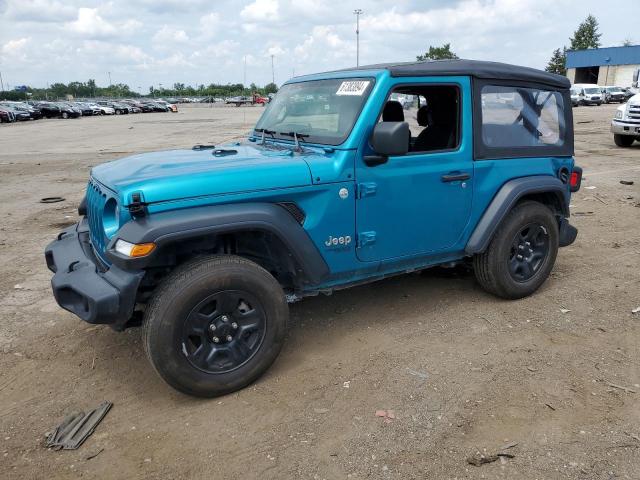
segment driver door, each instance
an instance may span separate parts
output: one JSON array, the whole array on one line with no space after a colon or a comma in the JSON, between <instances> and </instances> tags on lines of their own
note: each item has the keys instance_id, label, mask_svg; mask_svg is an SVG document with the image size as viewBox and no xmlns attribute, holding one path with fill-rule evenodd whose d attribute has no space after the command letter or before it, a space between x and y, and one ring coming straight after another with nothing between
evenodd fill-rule
<instances>
[{"instance_id":1,"label":"driver door","mask_svg":"<svg viewBox=\"0 0 640 480\"><path fill-rule=\"evenodd\" d=\"M363 158L358 158L356 172L357 183L356 222L358 237L357 257L362 261L381 261L406 257L418 257L445 251L454 246L461 237L470 217L473 192L473 174L470 82L467 77L438 78L438 82L426 82L397 85L388 92L387 101L399 92L414 99L403 103L404 120L410 124L412 135L410 151L405 155L388 157L386 163L368 167ZM435 106L444 92L456 99L429 112L427 126L416 124L419 108L417 98L424 98ZM423 146L416 145L425 128L432 128L431 137ZM448 127L442 127L434 116L448 117ZM365 154L375 154L368 143L364 148ZM439 140L440 135L451 135L452 141ZM425 113L424 109L420 116L424 123ZM382 114L379 121L385 121ZM401 120L395 117L390 120Z\"/></svg>"}]
</instances>

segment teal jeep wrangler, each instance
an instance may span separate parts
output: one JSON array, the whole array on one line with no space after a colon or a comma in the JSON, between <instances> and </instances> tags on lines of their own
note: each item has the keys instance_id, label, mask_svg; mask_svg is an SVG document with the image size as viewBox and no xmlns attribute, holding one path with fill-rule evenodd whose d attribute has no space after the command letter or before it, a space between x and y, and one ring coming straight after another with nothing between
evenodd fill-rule
<instances>
[{"instance_id":1,"label":"teal jeep wrangler","mask_svg":"<svg viewBox=\"0 0 640 480\"><path fill-rule=\"evenodd\" d=\"M570 195L581 187L581 168L574 166L572 113L568 79L533 69L489 62L452 60L370 66L295 78L284 84L244 142L136 155L94 167L79 211L81 222L63 231L46 249L46 262L53 274L52 285L57 303L89 323L110 324L116 331L142 324L145 351L158 374L176 389L197 396L216 396L237 390L258 378L275 361L285 337L289 301L435 266L472 265L480 286L501 298L514 299L533 294L550 275L559 248L573 243L578 231L568 222Z\"/></svg>"}]
</instances>

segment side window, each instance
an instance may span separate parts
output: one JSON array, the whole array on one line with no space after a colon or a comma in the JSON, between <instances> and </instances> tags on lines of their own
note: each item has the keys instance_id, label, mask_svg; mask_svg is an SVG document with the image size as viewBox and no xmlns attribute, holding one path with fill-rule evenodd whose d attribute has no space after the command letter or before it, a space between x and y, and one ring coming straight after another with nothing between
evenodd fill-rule
<instances>
[{"instance_id":1,"label":"side window","mask_svg":"<svg viewBox=\"0 0 640 480\"><path fill-rule=\"evenodd\" d=\"M551 146L560 147L564 144L565 118L563 97L559 92L530 88L504 86L486 85L481 90L482 141L486 147L505 148L538 147Z\"/></svg>"},{"instance_id":2,"label":"side window","mask_svg":"<svg viewBox=\"0 0 640 480\"><path fill-rule=\"evenodd\" d=\"M379 119L380 122L408 122L412 136L408 140L410 153L450 150L458 148L460 141L460 95L458 87L451 85L421 85L419 86L403 86L395 88L390 94Z\"/></svg>"}]
</instances>

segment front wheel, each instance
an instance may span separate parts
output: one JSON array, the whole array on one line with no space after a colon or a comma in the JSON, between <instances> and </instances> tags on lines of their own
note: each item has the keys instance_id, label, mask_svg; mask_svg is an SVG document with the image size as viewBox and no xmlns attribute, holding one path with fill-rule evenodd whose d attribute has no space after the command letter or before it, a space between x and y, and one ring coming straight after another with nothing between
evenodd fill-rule
<instances>
[{"instance_id":1,"label":"front wheel","mask_svg":"<svg viewBox=\"0 0 640 480\"><path fill-rule=\"evenodd\" d=\"M633 136L627 135L614 134L614 142L617 146L622 147L630 147L633 143L635 139Z\"/></svg>"},{"instance_id":2,"label":"front wheel","mask_svg":"<svg viewBox=\"0 0 640 480\"><path fill-rule=\"evenodd\" d=\"M474 270L477 280L485 290L505 299L517 299L531 295L542 285L549 275L555 262L559 245L559 234L558 223L554 215L548 207L538 202L526 201L516 206L506 217L494 235L486 251L474 257Z\"/></svg>"},{"instance_id":3,"label":"front wheel","mask_svg":"<svg viewBox=\"0 0 640 480\"><path fill-rule=\"evenodd\" d=\"M63 119L67 119L69 116L67 112L62 112L61 116Z\"/></svg>"},{"instance_id":4,"label":"front wheel","mask_svg":"<svg viewBox=\"0 0 640 480\"><path fill-rule=\"evenodd\" d=\"M265 372L277 357L283 344L288 316L288 306L282 288L271 274L255 263L237 256L223 255L203 257L189 262L177 268L157 290L145 314L143 336L146 353L156 371L165 381L178 390L191 395L206 397L213 397L233 392L253 382Z\"/></svg>"}]
</instances>

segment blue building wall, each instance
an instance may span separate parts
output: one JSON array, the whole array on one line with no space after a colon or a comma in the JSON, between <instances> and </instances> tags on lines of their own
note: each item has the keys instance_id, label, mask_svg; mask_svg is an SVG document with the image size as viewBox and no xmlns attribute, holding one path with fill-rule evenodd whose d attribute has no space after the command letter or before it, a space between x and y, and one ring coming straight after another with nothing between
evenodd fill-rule
<instances>
[{"instance_id":1,"label":"blue building wall","mask_svg":"<svg viewBox=\"0 0 640 480\"><path fill-rule=\"evenodd\" d=\"M612 47L595 49L572 51L567 52L566 68L575 68L595 66L620 65L640 65L640 44L635 46L619 47Z\"/></svg>"}]
</instances>

